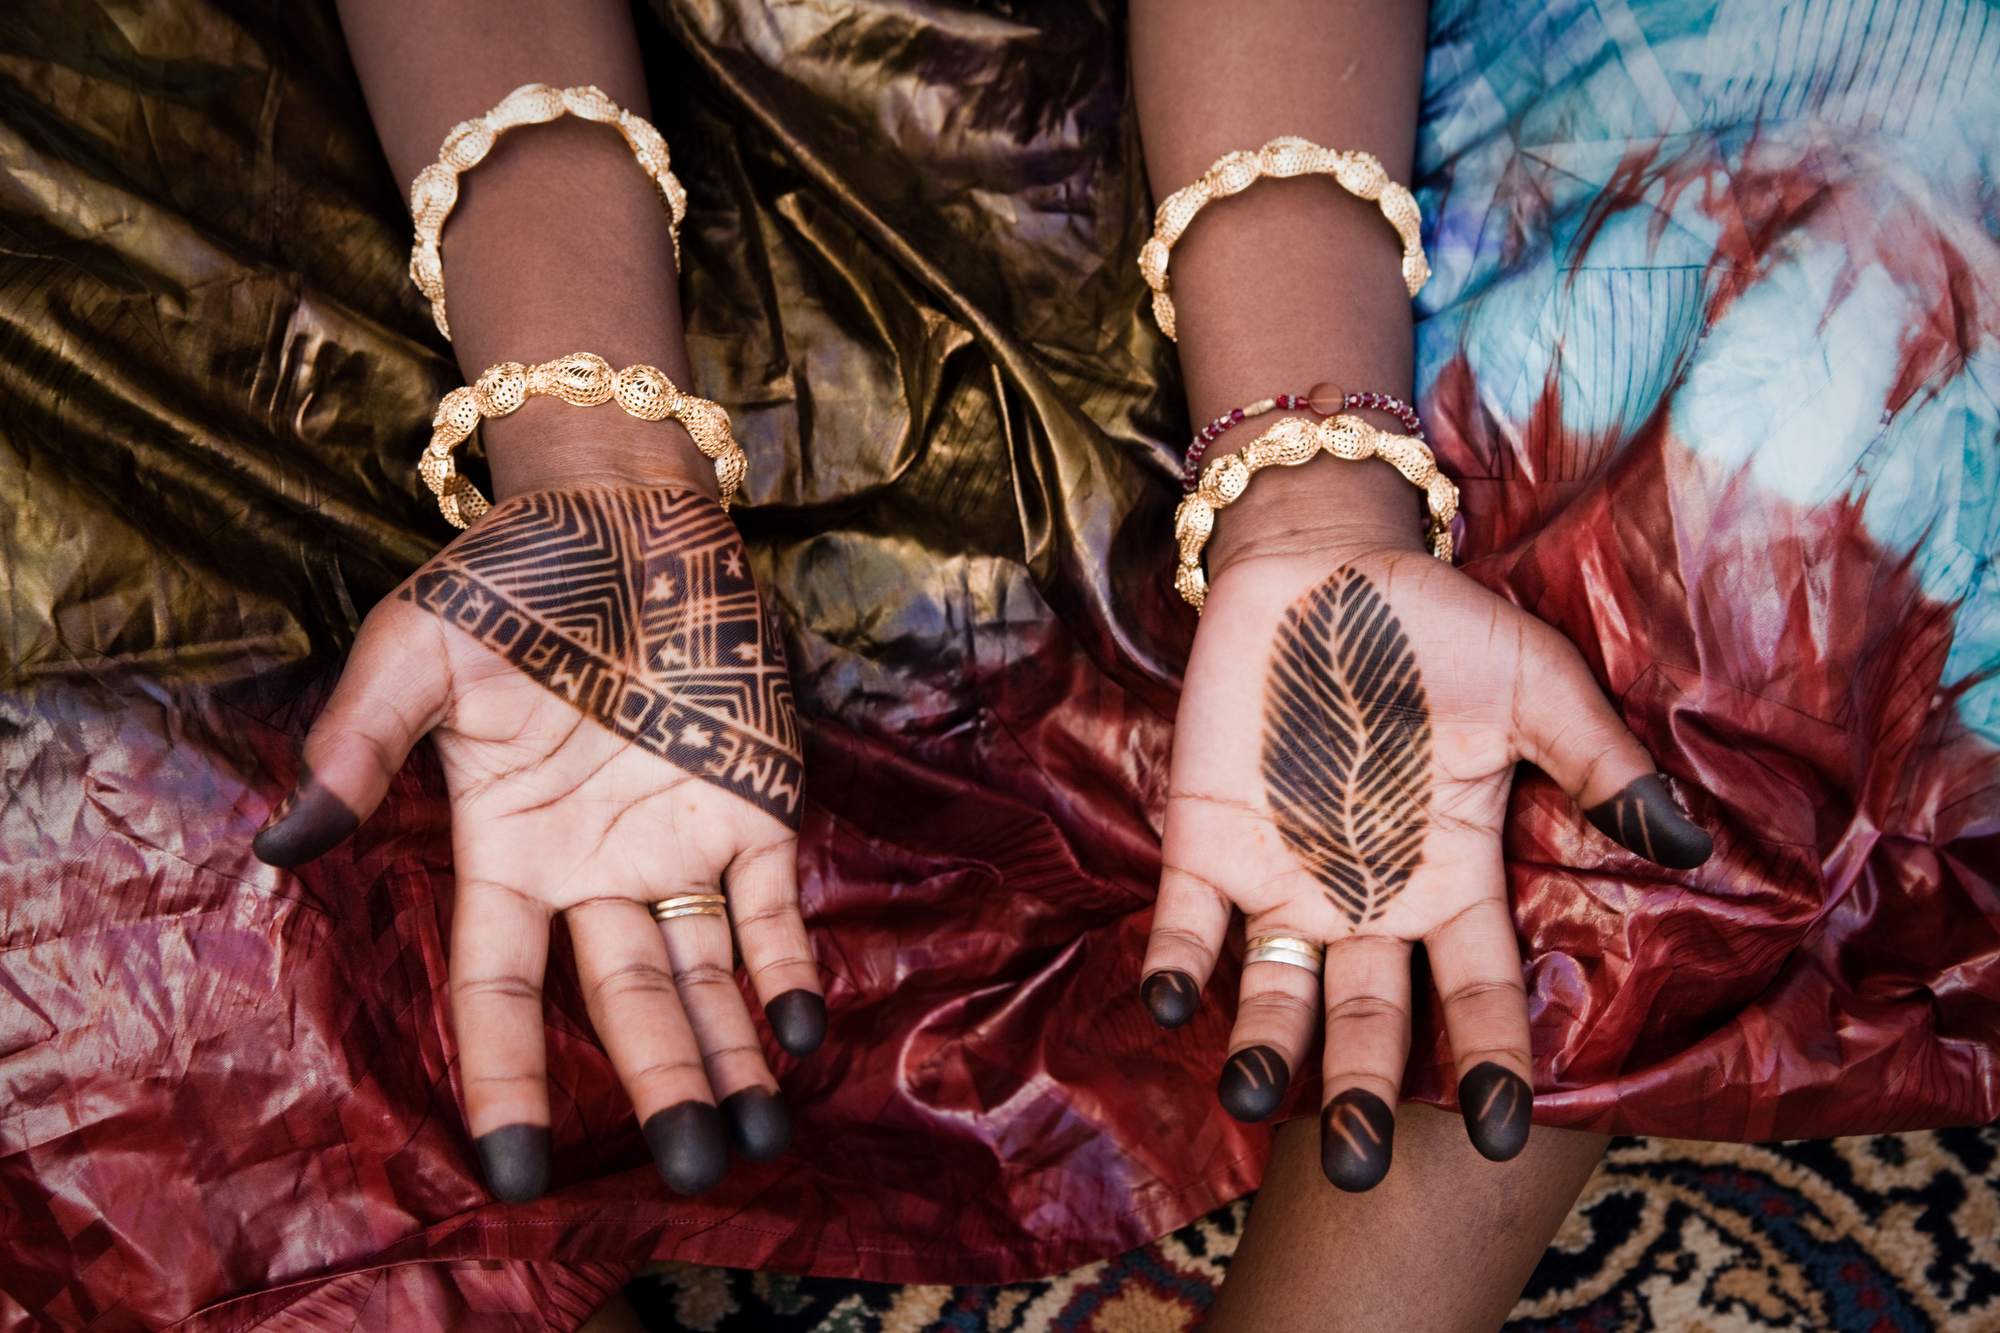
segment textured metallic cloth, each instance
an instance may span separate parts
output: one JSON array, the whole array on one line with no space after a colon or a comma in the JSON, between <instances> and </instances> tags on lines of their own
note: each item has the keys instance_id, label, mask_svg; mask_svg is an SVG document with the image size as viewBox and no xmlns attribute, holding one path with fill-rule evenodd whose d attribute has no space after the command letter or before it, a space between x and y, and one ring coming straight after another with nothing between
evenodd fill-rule
<instances>
[{"instance_id":1,"label":"textured metallic cloth","mask_svg":"<svg viewBox=\"0 0 2000 1333\"><path fill-rule=\"evenodd\" d=\"M1043 1274L1143 1242L1255 1186L1270 1132L1230 1121L1214 1100L1238 970L1226 961L1190 1027L1163 1034L1137 1001L1179 671L1195 624L1169 585L1182 397L1135 264L1150 214L1116 12L1080 4L663 1L644 16L658 118L693 200L682 244L695 389L729 408L751 463L741 523L785 628L810 744L802 888L832 1007L825 1048L775 1067L800 1124L793 1150L695 1201L667 1194L586 1017L560 926L547 997L557 1188L531 1206L490 1202L464 1129L444 987L452 876L441 773L423 746L355 839L295 874L256 863L248 838L294 777L296 748L363 613L451 536L414 471L431 407L458 376L403 270L411 233L327 4L11 2L0 15L0 639L0 1328L570 1327L647 1257L943 1283ZM1882 323L1907 372L1861 394L1885 422L1993 373L1995 243L1975 191L1956 230L1883 205L1856 159L1672 125L1695 46L1647 46L1703 8L1568 4L1436 6L1420 196L1437 232L1420 342L1422 408L1466 503L1466 569L1570 634L1719 845L1700 872L1662 873L1613 848L1538 774L1519 780L1506 843L1534 1013L1540 1121L1626 1132L1760 1139L1978 1122L2000 1115L2000 754L1971 609L1992 605L1991 473L1949 496L1963 560L1883 519L1935 501L1787 494L1686 411L1694 379L1793 239L1843 227L1913 274ZM1443 1035L1426 1007L1405 1091L1453 1104ZM1659 115L1573 137L1541 114L1559 93ZM1682 205L1710 221L1654 229L1655 246L1696 236L1715 258L1650 266L1646 220ZM1742 125L1781 121L1789 86L1722 82ZM1930 81L1994 79L1985 35L1945 41L1956 62ZM1702 185L1766 162L1753 190ZM1600 266L1552 261L1619 237ZM1787 7L1837 29L1842 8Z\"/></svg>"}]
</instances>

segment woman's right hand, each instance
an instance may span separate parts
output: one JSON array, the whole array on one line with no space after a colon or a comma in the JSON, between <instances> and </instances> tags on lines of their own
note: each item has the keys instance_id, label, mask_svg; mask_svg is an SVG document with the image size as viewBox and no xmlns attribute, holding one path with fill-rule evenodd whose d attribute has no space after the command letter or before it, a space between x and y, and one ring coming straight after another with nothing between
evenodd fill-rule
<instances>
[{"instance_id":1,"label":"woman's right hand","mask_svg":"<svg viewBox=\"0 0 2000 1333\"><path fill-rule=\"evenodd\" d=\"M449 786L456 881L449 968L465 1112L491 1190L508 1202L535 1198L548 1186L551 1113L545 1075L542 988L552 916L566 916L590 1018L630 1096L663 1179L679 1193L701 1193L723 1178L730 1140L753 1161L777 1155L790 1143L790 1121L733 973L731 932L780 1045L797 1057L813 1052L825 1033L825 1006L797 900L796 839L802 799L799 732L781 645L763 610L742 539L716 502L689 491L631 486L535 490L504 501L421 569L367 616L335 693L306 739L299 783L256 838L256 854L271 864L293 866L329 850L375 808L416 739L433 733ZM727 889L729 918L694 914L655 924L648 903Z\"/></svg>"},{"instance_id":2,"label":"woman's right hand","mask_svg":"<svg viewBox=\"0 0 2000 1333\"><path fill-rule=\"evenodd\" d=\"M1668 867L1694 867L1709 855L1709 839L1677 809L1644 749L1622 724L1574 647L1555 630L1417 548L1411 540L1373 545L1334 540L1236 560L1217 574L1194 643L1178 715L1164 835L1164 871L1144 973L1143 996L1163 1027L1187 1021L1214 966L1234 909L1244 912L1246 936L1283 935L1325 945L1324 976L1277 960L1248 963L1219 1093L1226 1110L1247 1121L1271 1115L1324 1015L1322 1162L1328 1178L1345 1190L1371 1189L1389 1170L1396 1103L1410 1046L1412 944L1423 941L1440 994L1469 1138L1488 1159L1507 1160L1525 1147L1532 1103L1528 1008L1501 855L1501 829L1515 763L1534 762L1576 798L1595 825L1631 850Z\"/></svg>"}]
</instances>

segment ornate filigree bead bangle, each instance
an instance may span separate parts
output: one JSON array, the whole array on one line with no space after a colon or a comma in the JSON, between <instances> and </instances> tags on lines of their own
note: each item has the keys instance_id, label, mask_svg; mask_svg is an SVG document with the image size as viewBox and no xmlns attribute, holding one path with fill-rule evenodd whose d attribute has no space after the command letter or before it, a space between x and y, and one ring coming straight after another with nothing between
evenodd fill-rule
<instances>
[{"instance_id":1,"label":"ornate filigree bead bangle","mask_svg":"<svg viewBox=\"0 0 2000 1333\"><path fill-rule=\"evenodd\" d=\"M420 470L447 520L463 530L491 507L470 481L456 471L452 451L471 436L483 419L509 415L533 395L549 395L575 406L588 407L614 401L630 415L648 421L676 420L686 429L703 455L714 462L723 509L730 508L747 470L745 455L733 437L726 412L716 403L681 392L664 373L652 366L636 365L614 372L608 362L592 353L578 352L534 366L505 362L487 369L473 386L457 388L444 396L433 418L434 434L420 461Z\"/></svg>"},{"instance_id":2,"label":"ornate filigree bead bangle","mask_svg":"<svg viewBox=\"0 0 2000 1333\"><path fill-rule=\"evenodd\" d=\"M653 125L616 105L594 85L559 90L537 82L517 88L485 115L459 123L445 136L438 161L422 169L411 185L410 200L416 231L409 272L414 283L432 305L435 324L448 340L451 336L447 319L439 245L442 228L458 198L457 175L483 161L500 135L517 126L544 123L568 114L616 128L658 189L669 215L676 266L680 258L678 232L686 212L686 193L671 170L668 146Z\"/></svg>"},{"instance_id":3,"label":"ornate filigree bead bangle","mask_svg":"<svg viewBox=\"0 0 2000 1333\"><path fill-rule=\"evenodd\" d=\"M1272 140L1254 152L1240 150L1219 158L1199 180L1168 197L1156 210L1154 235L1143 245L1138 262L1152 294L1153 313L1161 329L1171 339L1177 339L1174 308L1168 292L1168 266L1171 249L1200 210L1211 200L1237 194L1263 177L1286 178L1310 174L1331 174L1344 189L1360 198L1375 201L1404 244L1401 270L1409 296L1414 297L1431 275L1420 241L1421 215L1411 191L1390 179L1376 157L1362 151L1335 152L1298 137L1286 136Z\"/></svg>"},{"instance_id":4,"label":"ornate filigree bead bangle","mask_svg":"<svg viewBox=\"0 0 2000 1333\"><path fill-rule=\"evenodd\" d=\"M1321 382L1307 394L1282 394L1244 406L1218 417L1198 432L1185 453L1182 472L1184 494L1193 493L1199 473L1199 465L1207 447L1234 425L1271 411L1308 409L1321 416L1331 416L1345 409L1361 408L1385 411L1401 420L1413 437L1420 441L1426 440L1419 416L1413 407L1394 395L1366 392L1349 394L1332 382Z\"/></svg>"},{"instance_id":5,"label":"ornate filigree bead bangle","mask_svg":"<svg viewBox=\"0 0 2000 1333\"><path fill-rule=\"evenodd\" d=\"M1356 416L1340 414L1314 424L1293 416L1277 422L1239 453L1211 462L1196 490L1182 501L1174 516L1179 563L1174 584L1185 600L1199 611L1205 602L1207 582L1201 563L1203 550L1212 532L1217 511L1241 497L1254 473L1267 466L1298 466L1322 452L1350 462L1379 456L1426 493L1430 521L1426 535L1430 553L1449 563L1454 552L1449 523L1457 512L1458 488L1438 470L1431 449L1421 441L1377 429Z\"/></svg>"}]
</instances>

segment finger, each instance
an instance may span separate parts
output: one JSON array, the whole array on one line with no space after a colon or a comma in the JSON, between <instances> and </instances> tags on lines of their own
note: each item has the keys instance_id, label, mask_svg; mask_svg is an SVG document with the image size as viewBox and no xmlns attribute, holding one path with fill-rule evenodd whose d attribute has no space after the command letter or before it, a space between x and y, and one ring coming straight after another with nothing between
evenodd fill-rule
<instances>
[{"instance_id":1,"label":"finger","mask_svg":"<svg viewBox=\"0 0 2000 1333\"><path fill-rule=\"evenodd\" d=\"M597 899L572 907L566 912L589 1017L632 1102L662 1179L680 1195L700 1194L720 1183L728 1167L728 1149L723 1117L717 1110L696 1041L680 1000L665 942L642 903L626 899Z\"/></svg>"},{"instance_id":2,"label":"finger","mask_svg":"<svg viewBox=\"0 0 2000 1333\"><path fill-rule=\"evenodd\" d=\"M1489 1160L1507 1161L1527 1145L1532 1109L1532 1068L1526 995L1522 965L1511 918L1503 896L1487 897L1440 925L1426 940L1431 969L1442 1000L1443 1015L1457 1073L1461 1110L1472 1145ZM1485 871L1497 879L1503 872L1497 862Z\"/></svg>"},{"instance_id":3,"label":"finger","mask_svg":"<svg viewBox=\"0 0 2000 1333\"><path fill-rule=\"evenodd\" d=\"M1233 1117L1246 1122L1261 1121L1275 1112L1289 1084L1291 1072L1310 1040L1321 1006L1321 984L1318 969L1275 961L1246 961L1242 976L1237 1020L1231 1034L1230 1053L1218 1084L1218 1100ZM1253 941L1268 934L1303 940L1311 938L1299 930L1264 917L1247 924L1246 936Z\"/></svg>"},{"instance_id":4,"label":"finger","mask_svg":"<svg viewBox=\"0 0 2000 1333\"><path fill-rule=\"evenodd\" d=\"M363 624L334 693L306 738L297 785L271 814L253 841L253 853L268 865L293 866L314 859L346 839L381 800L414 743L440 720L448 697L448 667L439 634L430 620L389 601L376 609Z\"/></svg>"},{"instance_id":5,"label":"finger","mask_svg":"<svg viewBox=\"0 0 2000 1333\"><path fill-rule=\"evenodd\" d=\"M1396 1107L1410 1043L1411 1014L1410 945L1405 941L1379 936L1352 936L1328 947L1324 982L1326 1023L1323 1081L1327 1099L1321 1116L1321 1157L1324 1174L1334 1185L1347 1192L1365 1192L1381 1182L1391 1165Z\"/></svg>"},{"instance_id":6,"label":"finger","mask_svg":"<svg viewBox=\"0 0 2000 1333\"><path fill-rule=\"evenodd\" d=\"M1545 772L1576 799L1593 825L1615 842L1657 864L1678 870L1702 865L1712 852L1712 839L1677 806L1646 750L1624 725L1572 644L1550 629L1545 637L1537 633L1533 648L1523 654L1524 667L1517 690L1516 721L1520 754Z\"/></svg>"},{"instance_id":7,"label":"finger","mask_svg":"<svg viewBox=\"0 0 2000 1333\"><path fill-rule=\"evenodd\" d=\"M547 1189L550 1171L550 1114L546 1080L542 993L549 925L545 908L506 887L461 880L453 917L449 969L451 1005L469 1130L476 1141L489 1190L504 1202L527 1202Z\"/></svg>"},{"instance_id":8,"label":"finger","mask_svg":"<svg viewBox=\"0 0 2000 1333\"><path fill-rule=\"evenodd\" d=\"M767 1064L732 968L729 924L722 915L680 916L658 923L679 997L703 1060L708 1084L718 1098L736 1148L752 1161L766 1161L779 1155L790 1145L792 1128L789 1113Z\"/></svg>"},{"instance_id":9,"label":"finger","mask_svg":"<svg viewBox=\"0 0 2000 1333\"><path fill-rule=\"evenodd\" d=\"M738 948L776 1040L787 1053L802 1058L818 1050L826 1033L826 1007L813 954L799 905L796 837L789 835L740 853L725 872L725 885Z\"/></svg>"},{"instance_id":10,"label":"finger","mask_svg":"<svg viewBox=\"0 0 2000 1333\"><path fill-rule=\"evenodd\" d=\"M1159 1027L1178 1028L1191 1020L1199 1005L1202 988L1212 972L1230 920L1231 905L1213 884L1170 864L1164 869L1142 971L1141 996Z\"/></svg>"}]
</instances>

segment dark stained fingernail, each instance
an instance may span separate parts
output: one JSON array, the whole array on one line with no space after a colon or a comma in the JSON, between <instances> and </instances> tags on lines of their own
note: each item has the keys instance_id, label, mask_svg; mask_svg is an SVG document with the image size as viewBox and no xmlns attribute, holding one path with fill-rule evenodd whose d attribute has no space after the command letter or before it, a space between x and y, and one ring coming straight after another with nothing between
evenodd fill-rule
<instances>
[{"instance_id":1,"label":"dark stained fingernail","mask_svg":"<svg viewBox=\"0 0 2000 1333\"><path fill-rule=\"evenodd\" d=\"M273 866L290 867L315 859L351 835L358 826L359 817L335 794L320 784L308 768L302 767L298 784L271 814L253 841L252 852L262 861Z\"/></svg>"},{"instance_id":2,"label":"dark stained fingernail","mask_svg":"<svg viewBox=\"0 0 2000 1333\"><path fill-rule=\"evenodd\" d=\"M765 1007L766 1017L781 1048L796 1058L812 1055L824 1041L827 1024L827 1012L824 996L799 987L779 995Z\"/></svg>"},{"instance_id":3,"label":"dark stained fingernail","mask_svg":"<svg viewBox=\"0 0 2000 1333\"><path fill-rule=\"evenodd\" d=\"M753 1085L725 1098L720 1104L729 1124L732 1140L737 1151L750 1161L761 1162L772 1160L784 1152L792 1141L792 1122L787 1105L781 1096L760 1086Z\"/></svg>"},{"instance_id":4,"label":"dark stained fingernail","mask_svg":"<svg viewBox=\"0 0 2000 1333\"><path fill-rule=\"evenodd\" d=\"M1290 1074L1287 1062L1275 1049L1263 1044L1239 1051L1227 1061L1218 1084L1218 1098L1225 1110L1239 1121L1254 1122L1263 1120L1275 1112L1288 1086Z\"/></svg>"},{"instance_id":5,"label":"dark stained fingernail","mask_svg":"<svg viewBox=\"0 0 2000 1333\"><path fill-rule=\"evenodd\" d=\"M1167 1029L1175 1029L1187 1023L1196 1012L1200 999L1200 989L1189 975L1177 970L1168 969L1156 972L1145 978L1142 984L1142 998L1158 1026Z\"/></svg>"},{"instance_id":6,"label":"dark stained fingernail","mask_svg":"<svg viewBox=\"0 0 2000 1333\"><path fill-rule=\"evenodd\" d=\"M1358 1193L1373 1189L1386 1175L1391 1164L1395 1122L1394 1113L1378 1096L1362 1088L1351 1088L1333 1099L1322 1111L1322 1168L1328 1180L1341 1190Z\"/></svg>"},{"instance_id":7,"label":"dark stained fingernail","mask_svg":"<svg viewBox=\"0 0 2000 1333\"><path fill-rule=\"evenodd\" d=\"M655 1113L644 1124L643 1131L661 1178L677 1193L690 1196L704 1193L721 1182L728 1168L728 1141L722 1113L710 1103L689 1100Z\"/></svg>"},{"instance_id":8,"label":"dark stained fingernail","mask_svg":"<svg viewBox=\"0 0 2000 1333\"><path fill-rule=\"evenodd\" d=\"M1675 869L1690 869L1705 863L1712 851L1712 839L1683 813L1659 776L1650 774L1634 780L1612 798L1586 810L1586 816L1594 826L1617 843L1659 865Z\"/></svg>"},{"instance_id":9,"label":"dark stained fingernail","mask_svg":"<svg viewBox=\"0 0 2000 1333\"><path fill-rule=\"evenodd\" d=\"M1492 1161L1508 1161L1519 1154L1528 1141L1533 1101L1533 1091L1522 1078L1496 1063L1487 1061L1476 1066L1459 1081L1458 1095L1470 1142L1481 1155Z\"/></svg>"},{"instance_id":10,"label":"dark stained fingernail","mask_svg":"<svg viewBox=\"0 0 2000 1333\"><path fill-rule=\"evenodd\" d=\"M500 1201L508 1203L527 1203L546 1193L551 1175L551 1127L522 1123L503 1126L475 1139L483 1174L490 1192Z\"/></svg>"}]
</instances>

